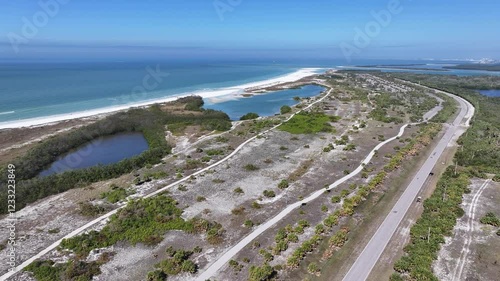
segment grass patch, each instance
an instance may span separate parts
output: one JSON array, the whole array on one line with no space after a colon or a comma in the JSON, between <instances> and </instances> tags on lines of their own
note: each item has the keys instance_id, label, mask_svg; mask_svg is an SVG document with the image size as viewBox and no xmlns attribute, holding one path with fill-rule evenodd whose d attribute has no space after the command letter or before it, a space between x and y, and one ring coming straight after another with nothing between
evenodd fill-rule
<instances>
[{"instance_id":1,"label":"grass patch","mask_svg":"<svg viewBox=\"0 0 500 281\"><path fill-rule=\"evenodd\" d=\"M330 116L322 113L300 112L291 119L277 128L281 129L280 130L288 132L292 134L311 134L321 132L334 132L335 130L330 124L331 120Z\"/></svg>"}]
</instances>

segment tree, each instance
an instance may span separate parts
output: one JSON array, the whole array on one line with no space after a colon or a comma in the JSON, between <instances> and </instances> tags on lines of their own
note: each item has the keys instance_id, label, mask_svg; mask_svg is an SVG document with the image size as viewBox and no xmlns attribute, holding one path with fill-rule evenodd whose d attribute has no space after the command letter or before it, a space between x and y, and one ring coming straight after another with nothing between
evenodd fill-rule
<instances>
[{"instance_id":1,"label":"tree","mask_svg":"<svg viewBox=\"0 0 500 281\"><path fill-rule=\"evenodd\" d=\"M253 266L250 269L249 280L252 281L264 281L272 279L270 278L275 274L274 269L267 263L261 267Z\"/></svg>"},{"instance_id":2,"label":"tree","mask_svg":"<svg viewBox=\"0 0 500 281\"><path fill-rule=\"evenodd\" d=\"M244 115L239 119L241 120L250 120L259 118L259 115L256 113L250 112L252 113L248 113Z\"/></svg>"},{"instance_id":3,"label":"tree","mask_svg":"<svg viewBox=\"0 0 500 281\"><path fill-rule=\"evenodd\" d=\"M291 112L292 110L290 106L285 105L280 108L280 113L282 114L286 114Z\"/></svg>"}]
</instances>

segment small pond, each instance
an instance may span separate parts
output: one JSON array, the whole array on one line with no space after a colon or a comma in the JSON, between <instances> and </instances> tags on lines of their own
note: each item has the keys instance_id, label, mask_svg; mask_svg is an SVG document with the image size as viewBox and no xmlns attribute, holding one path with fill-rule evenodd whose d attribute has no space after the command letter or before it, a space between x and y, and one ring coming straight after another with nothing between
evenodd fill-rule
<instances>
[{"instance_id":1,"label":"small pond","mask_svg":"<svg viewBox=\"0 0 500 281\"><path fill-rule=\"evenodd\" d=\"M500 97L500 90L476 90L483 95L491 97Z\"/></svg>"},{"instance_id":2,"label":"small pond","mask_svg":"<svg viewBox=\"0 0 500 281\"><path fill-rule=\"evenodd\" d=\"M50 167L39 174L42 177L71 170L81 169L99 165L106 165L116 163L124 159L132 157L140 154L148 149L148 144L142 133L122 133L111 136L98 138L63 156L56 160Z\"/></svg>"}]
</instances>

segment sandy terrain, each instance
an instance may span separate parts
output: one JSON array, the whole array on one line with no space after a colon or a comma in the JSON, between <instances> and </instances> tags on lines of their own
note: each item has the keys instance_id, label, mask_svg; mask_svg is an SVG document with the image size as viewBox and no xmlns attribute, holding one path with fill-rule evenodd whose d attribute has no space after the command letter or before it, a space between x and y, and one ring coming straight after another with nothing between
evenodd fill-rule
<instances>
[{"instance_id":1,"label":"sandy terrain","mask_svg":"<svg viewBox=\"0 0 500 281\"><path fill-rule=\"evenodd\" d=\"M452 280L465 280L469 281L482 280L489 281L497 280L500 273L500 247L499 238L495 233L498 229L488 225L481 224L479 220L488 212L500 213L500 207L497 202L500 202L500 184L490 181L492 180L473 179L470 187L471 193L465 194L462 206L466 213L463 217L459 219L454 229L454 236L446 238L446 242L439 253L438 259L434 264L433 268L436 274L440 279L445 281Z\"/></svg>"}]
</instances>

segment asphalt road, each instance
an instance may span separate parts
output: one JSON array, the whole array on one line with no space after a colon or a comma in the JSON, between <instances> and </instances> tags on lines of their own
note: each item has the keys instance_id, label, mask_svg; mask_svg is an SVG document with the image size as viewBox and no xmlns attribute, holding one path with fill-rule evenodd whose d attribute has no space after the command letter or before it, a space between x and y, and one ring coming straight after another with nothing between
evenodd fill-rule
<instances>
[{"instance_id":1,"label":"asphalt road","mask_svg":"<svg viewBox=\"0 0 500 281\"><path fill-rule=\"evenodd\" d=\"M289 205L277 215L258 227L245 237L239 242L228 250L196 278L197 281L203 281L212 277L240 251L260 235L284 218L294 210L304 204L306 204L316 199L324 194L325 190L324 188L311 194L302 200ZM406 124L401 127L397 135L380 143L374 148L372 150L355 170L330 185L326 190L331 190L360 173L365 165L369 163L377 150L388 143L402 136L406 128L410 124ZM425 114L423 119L430 119L439 112L442 108L441 104Z\"/></svg>"},{"instance_id":2,"label":"asphalt road","mask_svg":"<svg viewBox=\"0 0 500 281\"><path fill-rule=\"evenodd\" d=\"M415 204L417 196L428 177L441 155L452 139L458 138L465 130L464 130L469 124L474 112L473 106L468 102L461 98L451 94L439 91L455 99L460 105L460 112L453 122L447 129L445 133L432 152L415 176L397 202L359 256L343 279L343 281L363 281L367 279L371 271L377 262L411 205Z\"/></svg>"}]
</instances>

